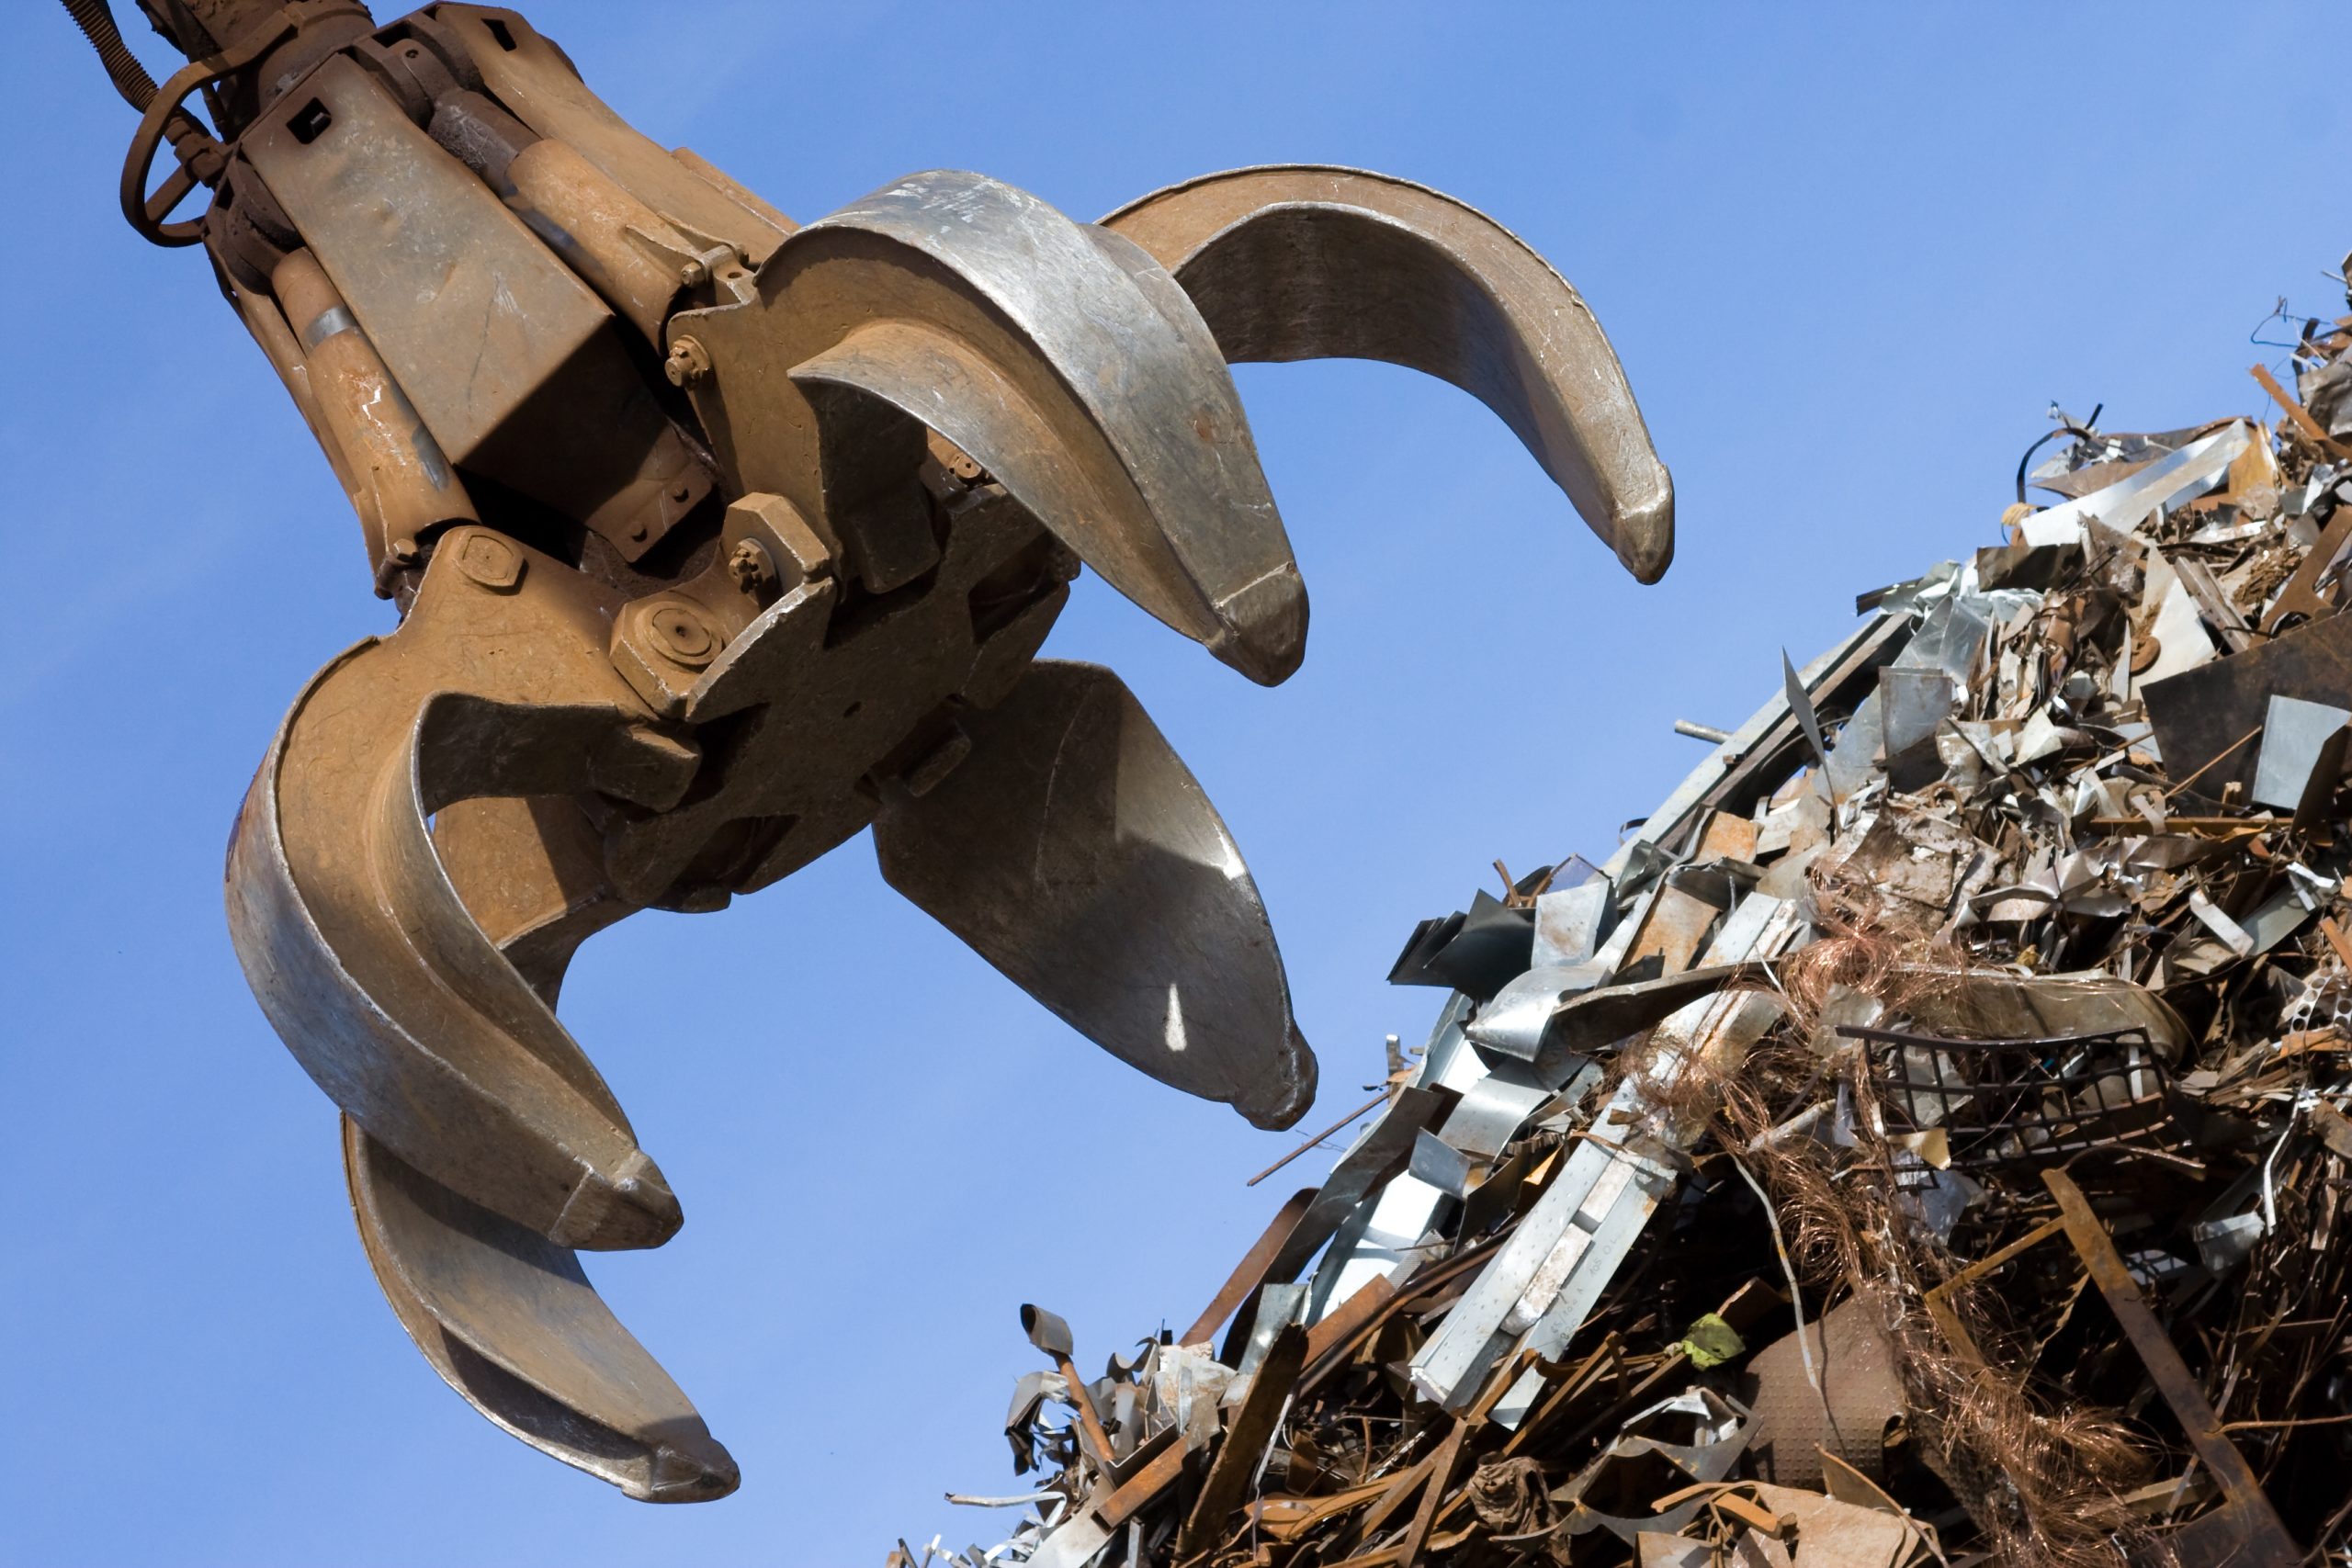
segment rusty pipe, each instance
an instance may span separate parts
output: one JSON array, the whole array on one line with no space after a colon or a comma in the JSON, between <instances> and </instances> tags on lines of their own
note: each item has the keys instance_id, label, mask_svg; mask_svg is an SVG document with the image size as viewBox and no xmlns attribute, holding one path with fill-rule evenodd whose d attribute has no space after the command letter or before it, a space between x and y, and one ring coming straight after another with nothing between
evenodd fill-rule
<instances>
[{"instance_id":1,"label":"rusty pipe","mask_svg":"<svg viewBox=\"0 0 2352 1568\"><path fill-rule=\"evenodd\" d=\"M682 289L707 281L713 261L735 261L736 252L713 241L694 239L560 137L543 137L484 95L458 87L436 98L428 130L440 145L473 171L547 246L650 343L662 346L663 328Z\"/></svg>"},{"instance_id":2,"label":"rusty pipe","mask_svg":"<svg viewBox=\"0 0 2352 1568\"><path fill-rule=\"evenodd\" d=\"M308 365L293 332L274 299L239 287L232 300L244 325L271 365L318 443L340 485L362 522L364 534L371 540L379 536L379 523L374 514L372 492L362 493L345 453L328 429L311 388Z\"/></svg>"},{"instance_id":3,"label":"rusty pipe","mask_svg":"<svg viewBox=\"0 0 2352 1568\"><path fill-rule=\"evenodd\" d=\"M344 455L356 506L359 507L377 593L389 597L393 575L415 562L426 533L453 523L480 521L464 486L313 254L300 247L282 259L272 272L272 288L300 349L312 404L325 431Z\"/></svg>"},{"instance_id":4,"label":"rusty pipe","mask_svg":"<svg viewBox=\"0 0 2352 1568\"><path fill-rule=\"evenodd\" d=\"M505 203L529 224L602 298L653 344L662 345L664 325L681 289L704 280L709 274L698 245L563 141L548 138L526 145L507 164Z\"/></svg>"}]
</instances>

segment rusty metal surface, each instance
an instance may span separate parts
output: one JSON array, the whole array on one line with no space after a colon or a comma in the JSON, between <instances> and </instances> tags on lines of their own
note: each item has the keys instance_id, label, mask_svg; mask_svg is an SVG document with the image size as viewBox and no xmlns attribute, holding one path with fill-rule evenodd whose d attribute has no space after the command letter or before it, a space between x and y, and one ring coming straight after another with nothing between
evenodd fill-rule
<instances>
[{"instance_id":1,"label":"rusty metal surface","mask_svg":"<svg viewBox=\"0 0 2352 1568\"><path fill-rule=\"evenodd\" d=\"M573 1251L660 1246L683 1222L683 1207L554 1006L581 941L643 907L714 910L872 826L885 877L1077 1030L1154 1077L1275 1127L1304 1112L1317 1083L1271 928L1238 846L1193 775L1111 671L1035 660L1081 564L1258 682L1283 681L1304 657L1306 600L1227 360L1368 354L1454 379L1500 412L1638 577L1654 578L1670 556L1671 492L1607 342L1568 287L1504 230L1434 192L1353 171L1244 171L1149 198L1098 227L978 174L912 175L804 229L689 152L668 152L621 120L519 15L446 3L379 26L351 0L233 0L166 20L192 63L160 89L124 70L101 6L71 3L141 121L124 173L126 216L152 242L203 244L238 312L317 436L362 523L371 581L403 618L321 671L289 712L239 816L227 874L231 933L255 995L291 1052L344 1113L354 1210L384 1292L434 1368L484 1415L527 1442L649 1501L722 1495L737 1472L679 1391L594 1297ZM1419 1089L1355 1162L1282 1229L1219 1317L1283 1292L1362 1190L1404 1165L1411 1132L1451 1102ZM1095 1459L1137 1480L1190 1450L1101 1437ZM1285 1383L1328 1339L1262 1327ZM1209 1472L1220 1498L1252 1477L1233 1449ZM149 193L149 167L168 148L179 166ZM200 216L171 218L181 197L209 190ZM176 107L201 87L213 126ZM1351 1286L1367 1321L1388 1295Z\"/></svg>"},{"instance_id":2,"label":"rusty metal surface","mask_svg":"<svg viewBox=\"0 0 2352 1568\"><path fill-rule=\"evenodd\" d=\"M560 52L516 12L505 8L441 4L431 11L467 48L487 91L539 134L569 145L622 188L672 222L731 244L753 265L760 264L791 229L791 222L753 197L738 196L725 176L711 181L627 123L585 85Z\"/></svg>"},{"instance_id":3,"label":"rusty metal surface","mask_svg":"<svg viewBox=\"0 0 2352 1568\"><path fill-rule=\"evenodd\" d=\"M433 849L469 917L548 1005L554 1008L573 952L587 937L637 910L613 886L605 867L604 840L594 819L574 796L483 796L449 803L437 811L432 822Z\"/></svg>"},{"instance_id":4,"label":"rusty metal surface","mask_svg":"<svg viewBox=\"0 0 2352 1568\"><path fill-rule=\"evenodd\" d=\"M2243 1453L2227 1438L2198 1378L2190 1371L2081 1190L2063 1170L2044 1170L2042 1179L2058 1205L2066 1235L2165 1404L2170 1406L2198 1457L2223 1489L2224 1507L2198 1524L2199 1561L2236 1562L2247 1568L2284 1568L2304 1561L2304 1551L2289 1535Z\"/></svg>"},{"instance_id":5,"label":"rusty metal surface","mask_svg":"<svg viewBox=\"0 0 2352 1568\"><path fill-rule=\"evenodd\" d=\"M715 247L697 247L648 207L610 180L567 143L549 138L526 147L505 165L513 191L507 201L551 246L563 254L602 297L650 341L659 344L662 328L682 290L706 277L708 265L698 258L702 250L732 262L734 253Z\"/></svg>"},{"instance_id":6,"label":"rusty metal surface","mask_svg":"<svg viewBox=\"0 0 2352 1568\"><path fill-rule=\"evenodd\" d=\"M422 1172L565 1246L645 1247L667 1238L682 1219L675 1196L635 1143L625 1117L567 1031L464 909L433 851L427 820L444 805L482 795L532 795L618 790L655 802L673 800L690 778L693 752L645 727L651 716L602 659L598 595L574 573L485 528L447 536L399 632L345 654L298 701L241 813L228 872L232 931L259 998L298 1058L345 1111ZM499 627L492 639L479 635L485 615Z\"/></svg>"},{"instance_id":7,"label":"rusty metal surface","mask_svg":"<svg viewBox=\"0 0 2352 1568\"><path fill-rule=\"evenodd\" d=\"M640 902L693 903L768 885L857 832L874 818L886 777L928 789L969 750L957 715L996 704L1018 680L1064 602L1066 569L1037 551L1034 524L1002 498L983 496L957 515L929 576L930 592L846 608L855 591L804 519L779 498L754 498L729 510L797 580L777 580L773 601L736 632L708 610L716 594L689 598L687 589L641 599L616 625L615 657L672 716L695 726L725 725L729 739L690 796L668 809L614 820L607 864L619 887ZM989 617L975 617L970 605L992 585L1003 592ZM769 517L803 542L797 564L784 534L769 531ZM664 616L693 629L664 637Z\"/></svg>"},{"instance_id":8,"label":"rusty metal surface","mask_svg":"<svg viewBox=\"0 0 2352 1568\"><path fill-rule=\"evenodd\" d=\"M1297 1323L1289 1323L1276 1333L1227 1428L1225 1440L1203 1482L1193 1507L1177 1539L1176 1551L1181 1559L1191 1559L1216 1541L1227 1515L1238 1506L1263 1459L1293 1384L1306 1365L1308 1331Z\"/></svg>"},{"instance_id":9,"label":"rusty metal surface","mask_svg":"<svg viewBox=\"0 0 2352 1568\"><path fill-rule=\"evenodd\" d=\"M610 313L583 282L527 230L469 169L444 152L356 61L331 59L240 142L445 450L462 466L545 384L608 330ZM451 353L452 337L466 344L466 354Z\"/></svg>"},{"instance_id":10,"label":"rusty metal surface","mask_svg":"<svg viewBox=\"0 0 2352 1568\"><path fill-rule=\"evenodd\" d=\"M2203 801L2219 801L2229 787L2249 788L2256 773L2260 737L2247 734L2265 720L2264 705L2275 695L2339 705L2352 694L2352 624L2340 615L2331 615L2239 652L2145 686L2147 710L2167 764L2186 782L2186 792Z\"/></svg>"},{"instance_id":11,"label":"rusty metal surface","mask_svg":"<svg viewBox=\"0 0 2352 1568\"><path fill-rule=\"evenodd\" d=\"M380 355L399 389L451 461L572 513L630 560L642 556L710 489L708 480L628 360L612 314L594 291L471 171L444 150L356 61L338 56L324 62L238 142Z\"/></svg>"},{"instance_id":12,"label":"rusty metal surface","mask_svg":"<svg viewBox=\"0 0 2352 1568\"><path fill-rule=\"evenodd\" d=\"M311 251L291 251L272 273L272 287L293 340L322 444L335 453L367 528L370 567L380 592L393 571L418 560L424 539L447 524L479 521L478 513L451 465Z\"/></svg>"},{"instance_id":13,"label":"rusty metal surface","mask_svg":"<svg viewBox=\"0 0 2352 1568\"><path fill-rule=\"evenodd\" d=\"M1884 1434L1905 1411L1905 1395L1895 1369L1894 1348L1872 1314L1883 1308L1867 1298L1856 1295L1806 1326L1803 1348L1794 1332L1763 1346L1749 1359L1738 1393L1756 1418L1748 1447L1759 1477L1784 1486L1819 1488L1825 1480L1825 1456L1842 1460L1874 1480L1885 1479Z\"/></svg>"}]
</instances>

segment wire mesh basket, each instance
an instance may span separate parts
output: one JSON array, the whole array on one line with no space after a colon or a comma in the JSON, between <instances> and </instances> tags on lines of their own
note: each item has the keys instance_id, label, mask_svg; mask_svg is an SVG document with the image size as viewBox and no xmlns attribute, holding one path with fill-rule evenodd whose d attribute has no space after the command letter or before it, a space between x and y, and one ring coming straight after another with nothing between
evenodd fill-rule
<instances>
[{"instance_id":1,"label":"wire mesh basket","mask_svg":"<svg viewBox=\"0 0 2352 1568\"><path fill-rule=\"evenodd\" d=\"M2175 1125L2170 1077L2147 1031L2138 1028L2059 1038L1994 1041L1955 1039L1910 1031L1849 1025L1837 1032L1864 1044L1889 1134L1944 1134L1939 1164L1969 1174L2059 1166L2089 1150L2129 1150L2176 1160L2180 1130Z\"/></svg>"}]
</instances>

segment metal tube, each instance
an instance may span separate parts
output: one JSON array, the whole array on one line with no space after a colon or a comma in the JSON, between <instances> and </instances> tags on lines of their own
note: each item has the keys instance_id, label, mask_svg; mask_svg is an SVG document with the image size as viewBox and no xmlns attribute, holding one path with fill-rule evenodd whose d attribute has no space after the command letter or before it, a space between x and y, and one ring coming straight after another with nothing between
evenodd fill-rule
<instances>
[{"instance_id":1,"label":"metal tube","mask_svg":"<svg viewBox=\"0 0 2352 1568\"><path fill-rule=\"evenodd\" d=\"M297 248L272 273L272 288L301 349L312 408L348 466L350 483L366 532L371 570L379 593L389 595L390 581L399 570L414 562L426 532L455 522L479 522L479 516L461 482L311 252Z\"/></svg>"},{"instance_id":2,"label":"metal tube","mask_svg":"<svg viewBox=\"0 0 2352 1568\"><path fill-rule=\"evenodd\" d=\"M659 347L673 301L689 280L707 276L694 244L649 207L560 140L542 139L522 149L506 166L507 203L607 302Z\"/></svg>"}]
</instances>

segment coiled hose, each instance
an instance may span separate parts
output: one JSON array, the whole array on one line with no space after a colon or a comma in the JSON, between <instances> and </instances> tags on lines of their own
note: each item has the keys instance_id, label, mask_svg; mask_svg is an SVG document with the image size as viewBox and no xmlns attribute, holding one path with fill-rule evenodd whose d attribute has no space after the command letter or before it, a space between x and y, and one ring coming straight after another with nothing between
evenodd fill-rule
<instances>
[{"instance_id":1,"label":"coiled hose","mask_svg":"<svg viewBox=\"0 0 2352 1568\"><path fill-rule=\"evenodd\" d=\"M131 107L143 114L158 92L158 87L123 41L106 0L62 0L65 9L92 45L117 90Z\"/></svg>"}]
</instances>

